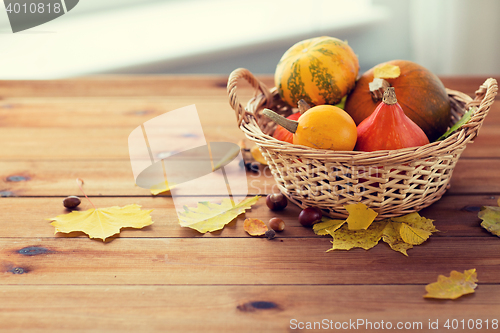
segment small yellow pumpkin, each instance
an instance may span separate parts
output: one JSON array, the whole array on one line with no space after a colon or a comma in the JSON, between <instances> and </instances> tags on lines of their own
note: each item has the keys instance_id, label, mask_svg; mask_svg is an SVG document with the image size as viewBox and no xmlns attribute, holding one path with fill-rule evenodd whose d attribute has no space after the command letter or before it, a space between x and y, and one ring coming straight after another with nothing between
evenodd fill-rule
<instances>
[{"instance_id":1,"label":"small yellow pumpkin","mask_svg":"<svg viewBox=\"0 0 500 333\"><path fill-rule=\"evenodd\" d=\"M359 70L359 63L356 55L347 43L332 37L317 37L299 42L292 46L282 57L277 66L275 74L275 84L279 91L281 98L291 106L296 106L299 100L303 99L311 105L336 104L353 89Z\"/></svg>"},{"instance_id":2,"label":"small yellow pumpkin","mask_svg":"<svg viewBox=\"0 0 500 333\"><path fill-rule=\"evenodd\" d=\"M357 140L357 129L354 120L343 110L335 106L329 105L320 105L311 108L306 112L296 121L284 118L273 111L268 109L264 109L263 114L267 116L281 126L293 134L293 144L301 145L314 148L343 151L353 151Z\"/></svg>"}]
</instances>

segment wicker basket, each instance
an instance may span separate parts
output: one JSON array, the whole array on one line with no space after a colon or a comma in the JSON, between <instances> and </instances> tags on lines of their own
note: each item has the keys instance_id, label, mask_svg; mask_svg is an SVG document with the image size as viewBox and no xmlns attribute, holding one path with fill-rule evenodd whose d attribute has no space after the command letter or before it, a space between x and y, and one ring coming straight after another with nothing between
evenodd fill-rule
<instances>
[{"instance_id":1,"label":"wicker basket","mask_svg":"<svg viewBox=\"0 0 500 333\"><path fill-rule=\"evenodd\" d=\"M344 218L348 215L343 205L362 202L379 213L377 219L399 216L420 210L439 200L448 188L454 167L465 148L476 136L493 102L498 89L496 80L491 78L478 88L474 100L462 92L447 90L452 107L451 125L455 123L471 105L478 107L470 121L459 130L445 140L431 143L420 147L370 152L320 150L276 140L271 136L276 125L261 113L264 108L269 108L285 116L291 114L293 110L282 101L276 89L270 90L247 70L240 68L232 72L228 81L228 91L230 104L235 111L240 129L244 132L247 138L257 144L266 160L280 190L290 200L302 208L313 206L319 207L329 216L335 218ZM244 79L250 83L255 90L254 95L245 108L240 104L237 94L237 84L240 79Z\"/></svg>"}]
</instances>

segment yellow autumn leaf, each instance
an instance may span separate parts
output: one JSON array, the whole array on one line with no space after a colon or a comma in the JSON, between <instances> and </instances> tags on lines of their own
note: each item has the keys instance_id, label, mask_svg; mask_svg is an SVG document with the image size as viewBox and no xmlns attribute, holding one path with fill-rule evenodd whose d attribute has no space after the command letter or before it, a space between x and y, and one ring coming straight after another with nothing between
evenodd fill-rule
<instances>
[{"instance_id":1,"label":"yellow autumn leaf","mask_svg":"<svg viewBox=\"0 0 500 333\"><path fill-rule=\"evenodd\" d=\"M500 207L490 206L483 206L477 216L482 220L481 226L493 234L500 237Z\"/></svg>"},{"instance_id":2,"label":"yellow autumn leaf","mask_svg":"<svg viewBox=\"0 0 500 333\"><path fill-rule=\"evenodd\" d=\"M416 228L424 230L430 232L436 232L438 231L435 227L433 223L434 222L432 219L428 219L419 215L418 212L414 212L403 216L394 218L394 217L389 219L395 222L404 223L405 223L414 228Z\"/></svg>"},{"instance_id":3,"label":"yellow autumn leaf","mask_svg":"<svg viewBox=\"0 0 500 333\"><path fill-rule=\"evenodd\" d=\"M314 231L316 235L330 235L331 232L333 232L341 227L346 221L347 220L339 220L331 219L324 217L322 217L321 222L317 223L313 225L313 231Z\"/></svg>"},{"instance_id":4,"label":"yellow autumn leaf","mask_svg":"<svg viewBox=\"0 0 500 333\"><path fill-rule=\"evenodd\" d=\"M155 185L150 188L150 191L152 195L157 195L166 192L168 192L176 186L170 186L168 182L165 179L165 181L159 184Z\"/></svg>"},{"instance_id":5,"label":"yellow autumn leaf","mask_svg":"<svg viewBox=\"0 0 500 333\"><path fill-rule=\"evenodd\" d=\"M357 247L368 249L377 245L381 238L385 242L394 250L408 256L406 251L416 245L423 243L432 233L438 231L433 224L433 220L421 216L415 212L401 217L384 219L383 221L371 222L367 230L352 230L344 224L350 220L335 220L323 217L321 222L314 225L312 230L318 235L331 235L333 238L332 247L329 251L337 249L348 250ZM368 220L363 214L363 210L367 210L367 206L352 207L357 205L352 205L345 207L351 210L349 218L355 217L355 222L370 220L376 216L376 212L370 213Z\"/></svg>"},{"instance_id":6,"label":"yellow autumn leaf","mask_svg":"<svg viewBox=\"0 0 500 333\"><path fill-rule=\"evenodd\" d=\"M382 240L386 243L395 251L400 252L408 257L407 250L413 248L413 245L405 242L401 237L400 233L400 229L401 223L395 223L389 220L386 225L383 231L383 235Z\"/></svg>"},{"instance_id":7,"label":"yellow autumn leaf","mask_svg":"<svg viewBox=\"0 0 500 333\"><path fill-rule=\"evenodd\" d=\"M361 248L367 250L377 245L382 237L382 233L386 224L387 223L375 222L369 226L367 230L349 230L345 225L339 229L331 232L327 230L328 233L333 237L332 246L327 252L334 250L349 250L356 247Z\"/></svg>"},{"instance_id":8,"label":"yellow autumn leaf","mask_svg":"<svg viewBox=\"0 0 500 333\"><path fill-rule=\"evenodd\" d=\"M405 223L402 223L400 227L400 235L403 241L406 243L413 245L419 245L426 241L432 233L428 231L416 228L414 228Z\"/></svg>"},{"instance_id":9,"label":"yellow autumn leaf","mask_svg":"<svg viewBox=\"0 0 500 333\"><path fill-rule=\"evenodd\" d=\"M343 207L350 213L346 221L350 230L362 230L362 229L366 230L374 220L378 214L373 210L369 208L364 204L360 202L356 204L346 205Z\"/></svg>"},{"instance_id":10,"label":"yellow autumn leaf","mask_svg":"<svg viewBox=\"0 0 500 333\"><path fill-rule=\"evenodd\" d=\"M150 191L152 195L156 195L155 196L160 194L165 193L170 191L170 189L151 189Z\"/></svg>"},{"instance_id":11,"label":"yellow autumn leaf","mask_svg":"<svg viewBox=\"0 0 500 333\"><path fill-rule=\"evenodd\" d=\"M260 236L264 235L267 230L268 232L268 227L266 226L262 220L254 218L249 218L244 220L244 229L249 235L254 236Z\"/></svg>"},{"instance_id":12,"label":"yellow autumn leaf","mask_svg":"<svg viewBox=\"0 0 500 333\"><path fill-rule=\"evenodd\" d=\"M256 196L252 198L248 198L237 204L235 204L233 200L226 198L219 204L208 202L200 202L196 208L184 207L185 211L178 214L180 225L184 227L189 227L203 233L209 232L221 229L239 215L256 203L260 196Z\"/></svg>"},{"instance_id":13,"label":"yellow autumn leaf","mask_svg":"<svg viewBox=\"0 0 500 333\"><path fill-rule=\"evenodd\" d=\"M399 66L388 64L384 64L374 68L374 76L375 78L386 79L390 79L399 77L401 73Z\"/></svg>"},{"instance_id":14,"label":"yellow autumn leaf","mask_svg":"<svg viewBox=\"0 0 500 333\"><path fill-rule=\"evenodd\" d=\"M407 250L413 248L413 245L418 245L424 242L434 232L438 231L435 227L432 220L421 216L416 212L399 217L395 217L384 220L387 224L384 230L384 234L382 240L388 244L394 250L402 253L407 256Z\"/></svg>"},{"instance_id":15,"label":"yellow autumn leaf","mask_svg":"<svg viewBox=\"0 0 500 333\"><path fill-rule=\"evenodd\" d=\"M438 281L427 285L426 288L427 293L423 298L451 299L455 299L466 294L474 293L474 290L477 286L477 274L475 269L465 270L463 274L456 271L452 271L449 278L439 274Z\"/></svg>"},{"instance_id":16,"label":"yellow autumn leaf","mask_svg":"<svg viewBox=\"0 0 500 333\"><path fill-rule=\"evenodd\" d=\"M142 228L153 223L150 214L153 210L140 210L141 205L132 204L124 207L120 207L116 206L105 208L90 209L85 211L72 211L71 213L60 215L56 217L48 219L54 222L50 223L56 228L56 232L69 233L75 231L81 231L85 233L91 238L98 238L104 240L109 237L120 232L121 228L129 227L134 228Z\"/></svg>"},{"instance_id":17,"label":"yellow autumn leaf","mask_svg":"<svg viewBox=\"0 0 500 333\"><path fill-rule=\"evenodd\" d=\"M256 161L264 165L267 165L267 162L263 156L258 146L256 145L250 149L251 154L255 161Z\"/></svg>"}]
</instances>

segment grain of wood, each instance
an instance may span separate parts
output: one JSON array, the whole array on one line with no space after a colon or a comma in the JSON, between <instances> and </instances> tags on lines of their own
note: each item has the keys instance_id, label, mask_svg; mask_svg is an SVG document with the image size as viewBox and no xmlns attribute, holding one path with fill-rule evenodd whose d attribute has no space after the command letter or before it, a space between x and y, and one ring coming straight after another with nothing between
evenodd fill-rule
<instances>
[{"instance_id":1,"label":"grain of wood","mask_svg":"<svg viewBox=\"0 0 500 333\"><path fill-rule=\"evenodd\" d=\"M480 332L491 332L491 319L498 317L500 298L499 286L480 285L475 293L454 301L437 301L422 298L425 291L423 286L393 285L379 286L145 286L3 286L0 307L0 328L13 331L36 332L53 330L107 332L291 332L300 330L291 328L297 323L332 321L335 330L335 323L364 320L364 324L356 328L363 332L381 332L373 328L374 322L390 322L395 327L399 321L422 326L414 326L408 331L429 332L429 321L438 321L441 329L447 319L489 319L490 331L484 327ZM367 322L372 322L372 330Z\"/></svg>"},{"instance_id":2,"label":"grain of wood","mask_svg":"<svg viewBox=\"0 0 500 333\"><path fill-rule=\"evenodd\" d=\"M447 88L460 91L465 93L471 96L473 96L475 92L484 82L487 78L492 77L499 81L500 81L500 77L496 76L469 76L465 77L439 77L443 83ZM498 95L496 99L500 98Z\"/></svg>"},{"instance_id":3,"label":"grain of wood","mask_svg":"<svg viewBox=\"0 0 500 333\"><path fill-rule=\"evenodd\" d=\"M28 81L29 80L8 81L0 81L0 96L5 97L71 97L86 96L124 97L137 96L145 97L152 96L210 96L214 90L219 91L225 91L227 83L227 77L222 75L164 76L153 77L151 76L110 76L112 75L60 80Z\"/></svg>"},{"instance_id":4,"label":"grain of wood","mask_svg":"<svg viewBox=\"0 0 500 333\"><path fill-rule=\"evenodd\" d=\"M178 222L177 215L172 199L168 197L96 197L91 199L97 207L122 206L133 203L141 205L143 209L153 209L152 215L154 225L141 229L124 229L120 234L119 238L169 238L204 237L227 238L249 238L248 234L243 229L243 219L248 218L258 218L266 223L273 217L278 217L284 220L286 227L284 231L277 234L277 238L294 238L292 237L324 239L324 237L316 236L311 229L302 227L297 220L301 209L291 203L285 210L277 212L270 211L265 203L265 198L261 198L254 206L224 228L223 230L203 235L192 229L181 227ZM71 212L62 206L62 197L46 198L39 198L3 198L0 202L0 238L7 238L11 237L24 238L79 237L88 238L83 233L77 232L66 234L59 233L54 236L54 227L44 219ZM477 214L481 206L488 205L496 205L497 197L480 195L463 195L457 196L445 195L440 201L420 212L421 215L434 220L439 233L435 233L432 237L493 237L480 226L480 221ZM83 201L78 210L85 210L93 207L82 197ZM220 202L221 197L212 197L213 202Z\"/></svg>"},{"instance_id":5,"label":"grain of wood","mask_svg":"<svg viewBox=\"0 0 500 333\"><path fill-rule=\"evenodd\" d=\"M0 154L3 160L114 160L129 158L128 137L135 127L125 128L112 127L103 129L99 128L18 128L10 127L0 130L0 141L9 143L0 147ZM207 142L223 141L236 143L245 137L237 127L230 127L211 127L203 131ZM166 153L169 147L166 145ZM186 136L192 133L185 133Z\"/></svg>"},{"instance_id":6,"label":"grain of wood","mask_svg":"<svg viewBox=\"0 0 500 333\"><path fill-rule=\"evenodd\" d=\"M40 284L146 284L177 285L194 284L207 285L250 284L254 285L267 284L279 285L300 284L308 285L327 284L420 284L426 281L435 281L437 274L474 268L481 273L481 283L500 283L500 243L497 238L493 237L449 237L433 238L409 251L409 257L393 251L386 244L381 244L367 251L360 249L345 251L324 252L332 246L328 238L297 238L269 240L265 238L226 238L112 239L108 242L78 238L42 238L38 239L10 238L0 239L0 284ZM25 250L31 247L37 248L33 250Z\"/></svg>"},{"instance_id":7,"label":"grain of wood","mask_svg":"<svg viewBox=\"0 0 500 333\"><path fill-rule=\"evenodd\" d=\"M214 91L225 91L228 77L224 75L160 76L113 76L91 76L82 78L61 80L31 81L22 80L16 81L0 81L0 96L5 97L66 97L89 96L120 96L124 97L135 96L167 96L171 95L184 96L210 95ZM462 77L442 78L444 85L448 88L460 91L472 95L488 76L477 77ZM274 86L274 78L270 75L258 75L257 77L270 88ZM242 86L241 90L249 90L249 85ZM499 81L500 77L494 77Z\"/></svg>"},{"instance_id":8,"label":"grain of wood","mask_svg":"<svg viewBox=\"0 0 500 333\"><path fill-rule=\"evenodd\" d=\"M133 129L146 121L165 113L190 105L195 105L203 127L220 126L236 127L236 118L230 106L224 93L213 96L202 96L189 98L176 96L161 97L64 97L8 98L0 101L0 127L34 128L97 128L124 127Z\"/></svg>"}]
</instances>

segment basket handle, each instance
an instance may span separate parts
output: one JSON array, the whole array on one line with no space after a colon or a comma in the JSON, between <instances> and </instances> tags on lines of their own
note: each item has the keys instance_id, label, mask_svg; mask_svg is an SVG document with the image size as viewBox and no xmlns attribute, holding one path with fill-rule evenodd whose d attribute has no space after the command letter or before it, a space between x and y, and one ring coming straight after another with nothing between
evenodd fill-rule
<instances>
[{"instance_id":1,"label":"basket handle","mask_svg":"<svg viewBox=\"0 0 500 333\"><path fill-rule=\"evenodd\" d=\"M227 86L227 90L229 97L229 102L236 114L238 127L240 126L242 122L248 123L249 121L248 116L253 116L252 112L242 106L237 95L237 84L240 79L245 79L255 89L254 93L254 97L260 94L264 95L266 101L266 105L271 103L271 94L266 85L254 76L248 69L242 68L238 68L231 73L229 77Z\"/></svg>"},{"instance_id":2,"label":"basket handle","mask_svg":"<svg viewBox=\"0 0 500 333\"><path fill-rule=\"evenodd\" d=\"M467 124L463 125L463 127L468 129L468 131L474 131L476 136L490 108L494 101L498 91L498 85L496 80L492 78L488 78L479 88L475 93L475 98L471 101L465 105L466 110L470 107L475 106L478 108Z\"/></svg>"}]
</instances>

